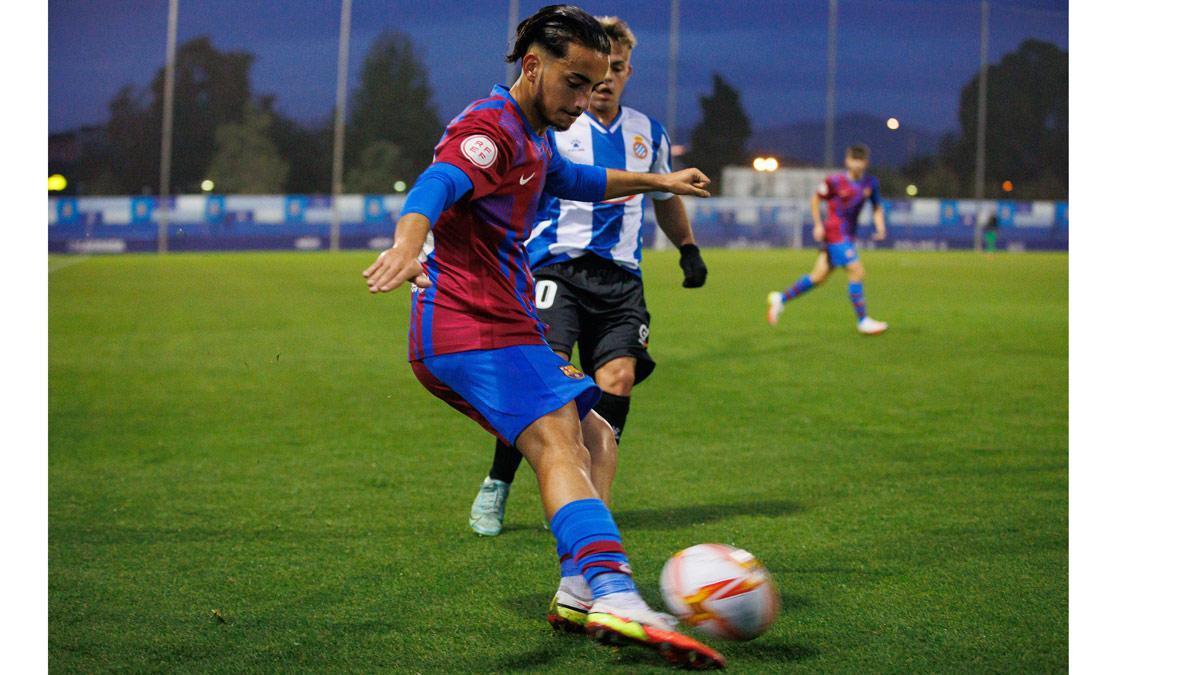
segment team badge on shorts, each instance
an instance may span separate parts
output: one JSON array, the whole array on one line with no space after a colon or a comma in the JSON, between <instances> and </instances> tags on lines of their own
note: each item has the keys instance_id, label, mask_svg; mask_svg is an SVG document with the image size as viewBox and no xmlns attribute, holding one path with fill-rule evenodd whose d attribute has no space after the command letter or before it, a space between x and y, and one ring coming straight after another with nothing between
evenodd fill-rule
<instances>
[{"instance_id":1,"label":"team badge on shorts","mask_svg":"<svg viewBox=\"0 0 1200 675\"><path fill-rule=\"evenodd\" d=\"M568 364L560 366L560 370L568 377L574 379L581 379L585 376L584 373L577 368L572 364Z\"/></svg>"},{"instance_id":2,"label":"team badge on shorts","mask_svg":"<svg viewBox=\"0 0 1200 675\"><path fill-rule=\"evenodd\" d=\"M643 160L648 154L648 148L643 137L639 135L635 135L633 139L633 151L636 157Z\"/></svg>"}]
</instances>

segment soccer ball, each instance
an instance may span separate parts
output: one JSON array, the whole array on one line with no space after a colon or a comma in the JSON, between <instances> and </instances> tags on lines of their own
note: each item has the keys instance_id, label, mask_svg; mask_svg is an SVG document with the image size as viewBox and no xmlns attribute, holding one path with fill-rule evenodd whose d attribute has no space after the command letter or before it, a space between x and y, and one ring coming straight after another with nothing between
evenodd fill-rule
<instances>
[{"instance_id":1,"label":"soccer ball","mask_svg":"<svg viewBox=\"0 0 1200 675\"><path fill-rule=\"evenodd\" d=\"M720 544L699 544L675 553L664 566L660 578L662 595L668 609L684 623L711 637L738 640L750 640L760 635L775 621L780 605L779 594L768 571L752 554L744 550Z\"/></svg>"}]
</instances>

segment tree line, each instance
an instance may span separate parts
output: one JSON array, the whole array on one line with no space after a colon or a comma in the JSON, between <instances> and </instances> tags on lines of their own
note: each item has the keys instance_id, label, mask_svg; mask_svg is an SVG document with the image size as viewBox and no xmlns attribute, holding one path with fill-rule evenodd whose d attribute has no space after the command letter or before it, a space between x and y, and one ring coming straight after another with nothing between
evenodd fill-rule
<instances>
[{"instance_id":1,"label":"tree line","mask_svg":"<svg viewBox=\"0 0 1200 675\"><path fill-rule=\"evenodd\" d=\"M183 43L177 53L171 186L172 193L195 193L204 180L212 180L215 191L226 194L327 193L331 187L333 112L317 125L298 124L277 110L274 96L254 94L248 77L255 57L246 51L219 51L206 36ZM1030 39L988 69L986 192L989 197L1065 199L1067 192L1067 53L1050 43ZM349 193L388 193L398 180L410 184L427 165L444 125L435 107L428 72L411 37L399 32L387 32L374 39L350 97L347 125L344 190ZM145 87L126 86L112 99L101 142L86 144L72 173L73 191L83 194L147 194L157 191L165 69ZM973 197L978 81L977 75L960 91L959 130L944 137L937 152L895 169L877 168L886 193L899 195L909 183L917 184L924 196ZM702 170L717 182L723 166L748 162L746 146L753 132L736 87L714 72L711 93L700 97L701 119L681 160ZM1002 191L1001 182L1010 179L1016 187L1011 194Z\"/></svg>"},{"instance_id":2,"label":"tree line","mask_svg":"<svg viewBox=\"0 0 1200 675\"><path fill-rule=\"evenodd\" d=\"M255 56L245 51L222 51L215 48L208 37L199 37L180 45L177 53L170 190L175 193L199 192L202 181L212 180L216 191L227 194L326 193L331 189L333 110L320 124L305 126L278 111L274 97L252 92L249 75ZM411 39L400 32L383 33L372 43L350 100L347 124L345 191L355 193L390 193L396 180L412 181L427 165L443 127L433 103L428 74ZM103 127L102 142L85 144L71 178L80 194L147 194L158 190L165 67L146 87L125 86L109 103L109 118Z\"/></svg>"},{"instance_id":3,"label":"tree line","mask_svg":"<svg viewBox=\"0 0 1200 675\"><path fill-rule=\"evenodd\" d=\"M1029 39L988 69L985 145L984 197L1019 199L1066 199L1068 194L1068 53L1050 42ZM958 114L959 129L942 137L937 152L915 158L899 168L873 167L886 194L900 196L910 184L919 186L920 194L947 198L974 197L979 81L978 73L961 89ZM714 74L712 94L701 97L702 120L691 135L691 145L684 159L717 180L722 166L748 164L745 147L752 134L750 120L740 103L738 90L718 74Z\"/></svg>"}]
</instances>

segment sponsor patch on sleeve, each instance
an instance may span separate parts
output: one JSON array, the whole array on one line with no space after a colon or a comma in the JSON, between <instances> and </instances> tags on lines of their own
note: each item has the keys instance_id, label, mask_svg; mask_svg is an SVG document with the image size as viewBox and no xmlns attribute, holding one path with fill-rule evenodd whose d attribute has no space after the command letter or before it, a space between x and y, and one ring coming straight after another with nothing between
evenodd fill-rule
<instances>
[{"instance_id":1,"label":"sponsor patch on sleeve","mask_svg":"<svg viewBox=\"0 0 1200 675\"><path fill-rule=\"evenodd\" d=\"M498 152L495 142L489 137L482 135L473 135L464 139L460 145L460 149L463 155L474 164L482 168L488 168L495 162Z\"/></svg>"}]
</instances>

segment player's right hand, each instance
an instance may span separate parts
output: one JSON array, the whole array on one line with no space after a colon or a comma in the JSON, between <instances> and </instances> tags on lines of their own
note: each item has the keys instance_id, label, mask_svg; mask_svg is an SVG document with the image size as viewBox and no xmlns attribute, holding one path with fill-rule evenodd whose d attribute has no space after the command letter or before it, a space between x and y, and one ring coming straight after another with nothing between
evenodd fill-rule
<instances>
[{"instance_id":1,"label":"player's right hand","mask_svg":"<svg viewBox=\"0 0 1200 675\"><path fill-rule=\"evenodd\" d=\"M695 168L689 168L663 175L664 184L662 191L669 192L674 194L706 198L710 196L710 192L705 189L712 181L702 172Z\"/></svg>"},{"instance_id":2,"label":"player's right hand","mask_svg":"<svg viewBox=\"0 0 1200 675\"><path fill-rule=\"evenodd\" d=\"M395 289L406 282L411 282L420 288L427 288L432 285L420 261L415 258L407 258L398 249L392 248L382 252L374 263L362 272L371 293L387 292Z\"/></svg>"},{"instance_id":3,"label":"player's right hand","mask_svg":"<svg viewBox=\"0 0 1200 675\"><path fill-rule=\"evenodd\" d=\"M820 225L815 225L813 231L813 237L816 242L823 242L825 237L824 227Z\"/></svg>"}]
</instances>

